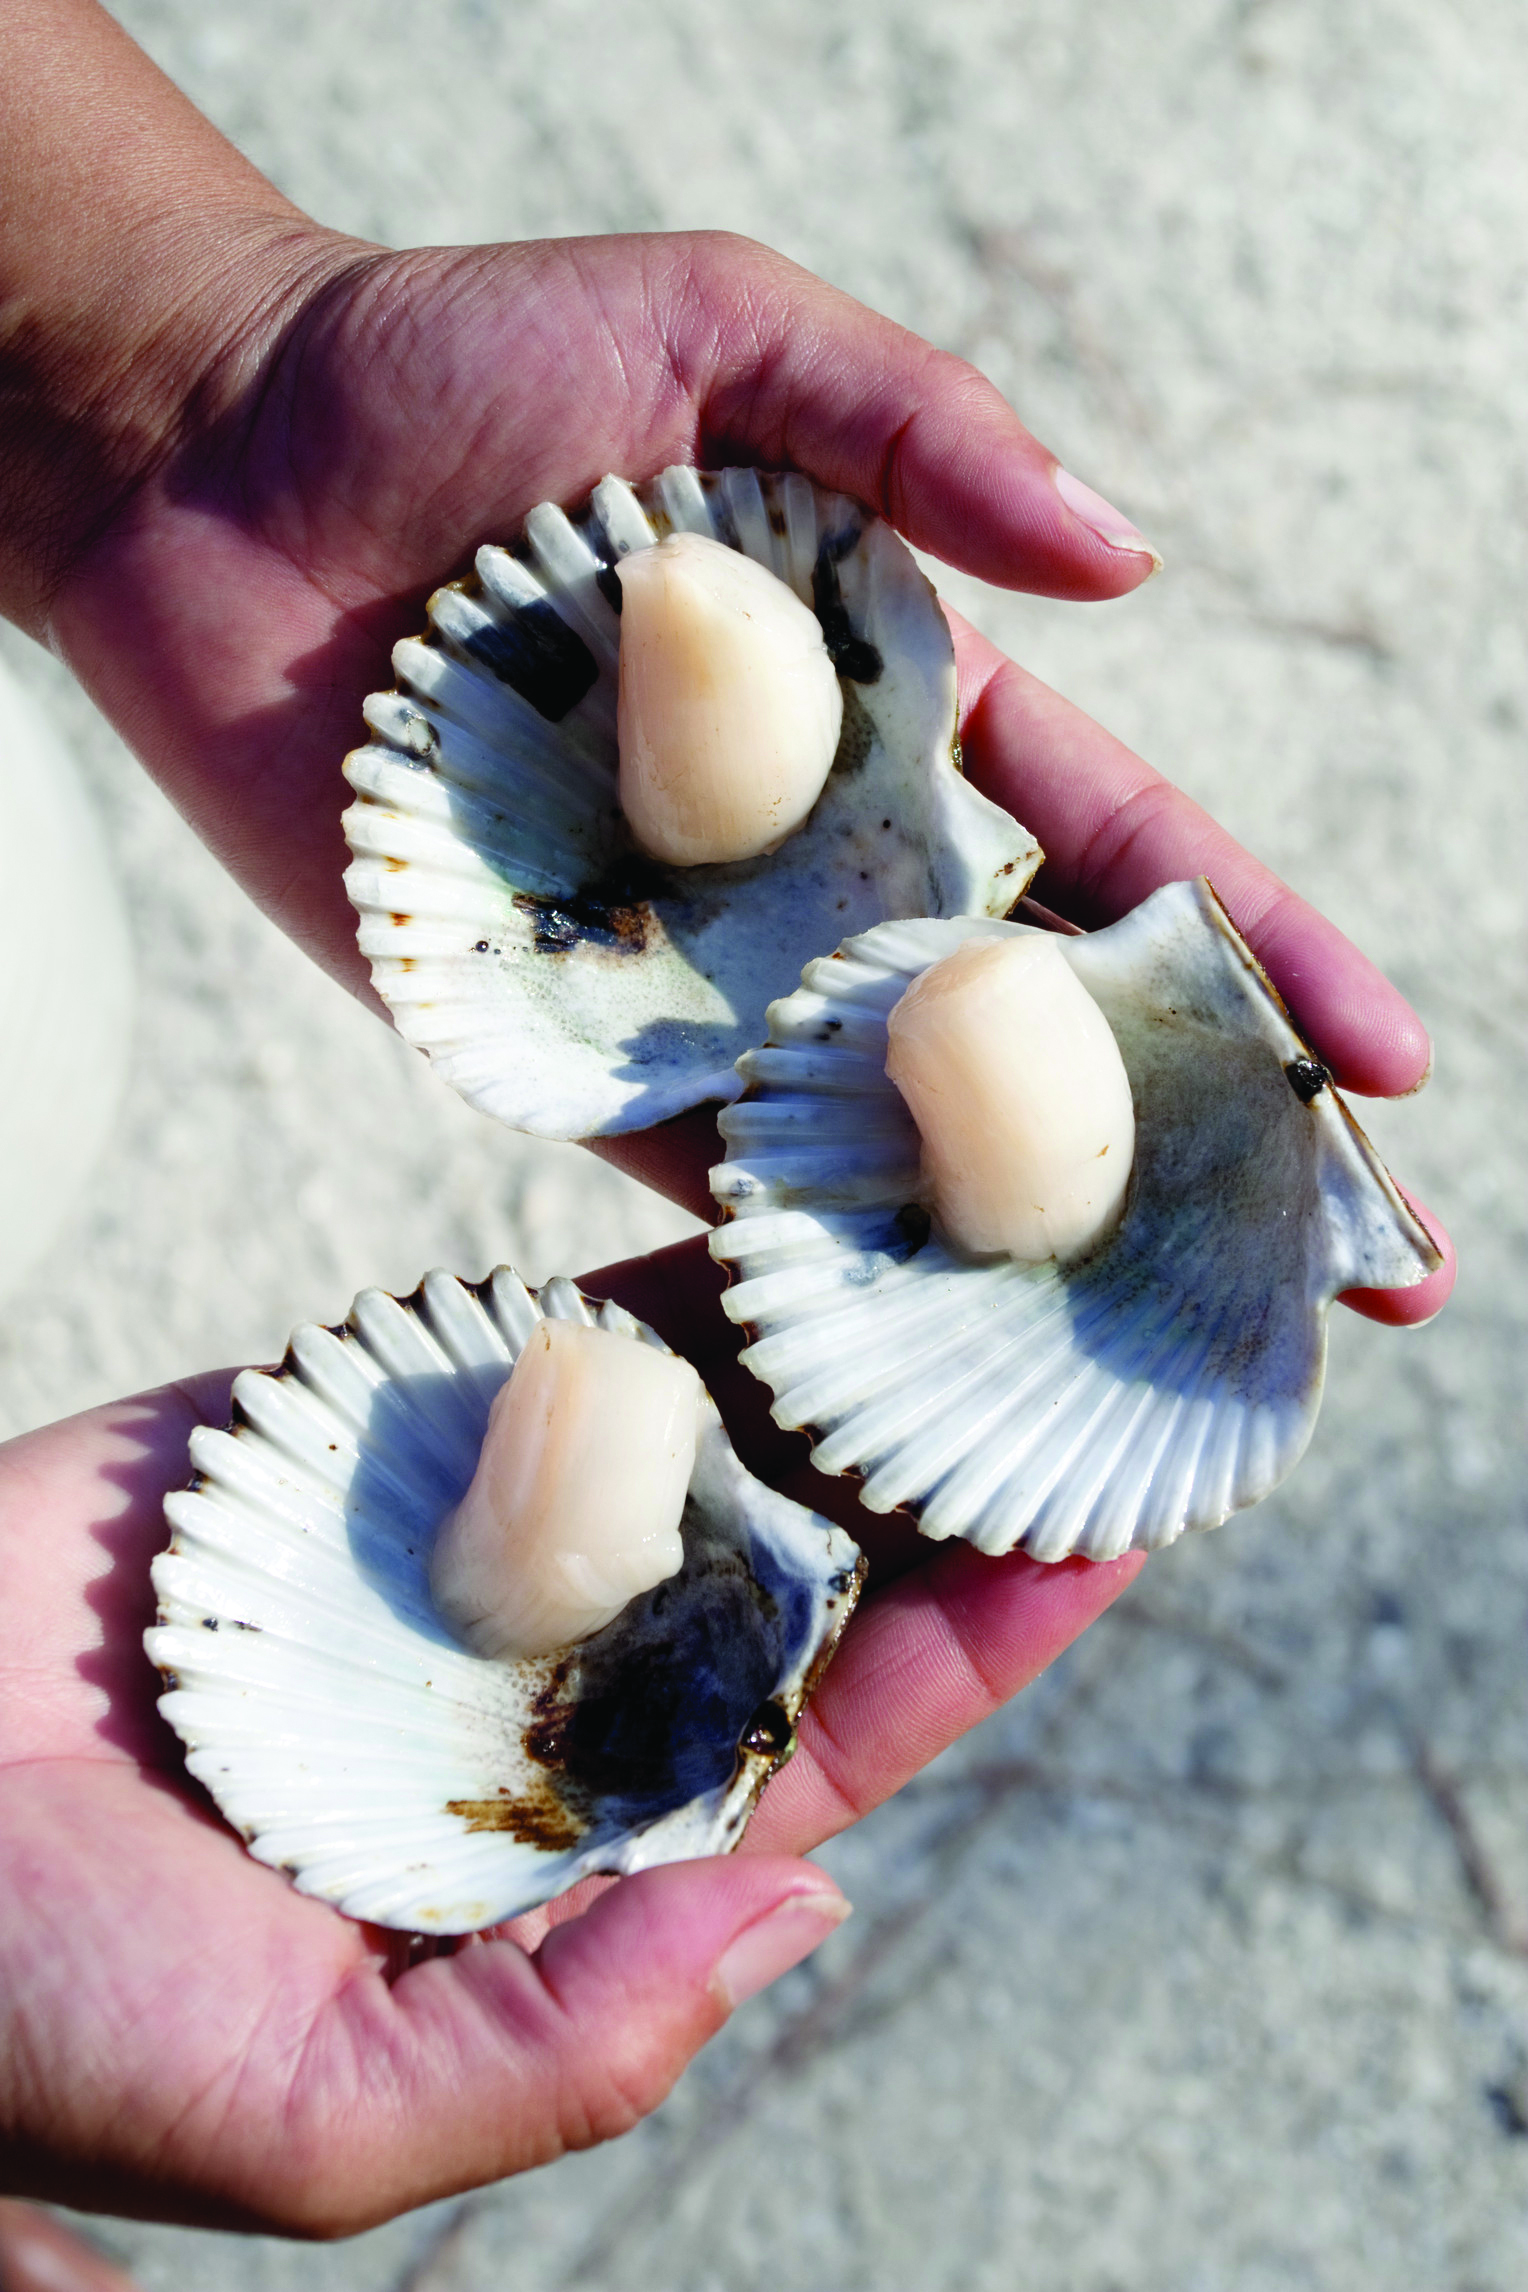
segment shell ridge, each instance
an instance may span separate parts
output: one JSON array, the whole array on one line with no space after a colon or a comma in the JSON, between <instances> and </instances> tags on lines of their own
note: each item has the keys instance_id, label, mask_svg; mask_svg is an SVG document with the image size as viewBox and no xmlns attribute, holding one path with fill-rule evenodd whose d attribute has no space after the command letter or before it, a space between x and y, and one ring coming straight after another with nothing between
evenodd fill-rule
<instances>
[{"instance_id":1,"label":"shell ridge","mask_svg":"<svg viewBox=\"0 0 1528 2292\"><path fill-rule=\"evenodd\" d=\"M1060 1417L1045 1427L1041 1484L1026 1500L1026 1547L1041 1559L1065 1558L1075 1547L1091 1506L1081 1507L1082 1490L1060 1483L1073 1458L1107 1441L1112 1419L1122 1413L1128 1427L1136 1421L1131 1409L1131 1396L1138 1388L1130 1357L1107 1348L1082 1358L1080 1403L1070 1423ZM1144 1331L1134 1356L1153 1372L1182 1337L1177 1299L1164 1300L1153 1331L1157 1344ZM1187 1354L1194 1391L1201 1383L1213 1351L1214 1330L1194 1331ZM1115 1472L1123 1502L1132 1477L1122 1449L1115 1457ZM1185 1353L1180 1350L1177 1373L1168 1392L1181 1386L1186 1376ZM1136 1477L1135 1517L1138 1521L1147 1477ZM1032 1456L1027 1450L1020 1457L1015 1478L1022 1484Z\"/></svg>"},{"instance_id":2,"label":"shell ridge","mask_svg":"<svg viewBox=\"0 0 1528 2292\"><path fill-rule=\"evenodd\" d=\"M438 1267L425 1274L420 1292L432 1337L458 1373L482 1383L486 1378L495 1390L512 1362L506 1345L476 1291Z\"/></svg>"},{"instance_id":3,"label":"shell ridge","mask_svg":"<svg viewBox=\"0 0 1528 2292\"><path fill-rule=\"evenodd\" d=\"M1004 1378L999 1361L983 1362L973 1393L971 1413L941 1429L936 1460L925 1467L928 1512L936 1521L958 1514L981 1523L1000 1490L1019 1504L1014 1518L1025 1530L1071 1451L1069 1425L1080 1401L1085 1415L1100 1375L1099 1365L1071 1346L1051 1350L1025 1341L1027 1330L1019 1335L1017 1374Z\"/></svg>"},{"instance_id":4,"label":"shell ridge","mask_svg":"<svg viewBox=\"0 0 1528 2292\"><path fill-rule=\"evenodd\" d=\"M831 1426L838 1444L863 1445L867 1458L877 1454L871 1443L877 1419L851 1400L863 1382L859 1375L840 1375L834 1392L834 1367L848 1355L873 1370L885 1359L889 1371L881 1416L895 1433L894 1450L904 1453L913 1443L926 1419L934 1420L937 1440L967 1437L952 1430L961 1402L996 1380L1008 1395L1023 1387L1022 1364L1016 1360L1063 1307L1059 1299L1037 1295L1029 1286L1002 1282L1000 1275L992 1281L993 1344L980 1360L969 1359L973 1307L957 1291L954 1310L927 1334L917 1325L915 1279L907 1282L908 1320L918 1332L918 1352L908 1360L904 1342L878 1330L873 1340L865 1329L841 1331L836 1343L819 1345L816 1353L827 1381L814 1389L815 1421ZM952 1378L922 1404L913 1395L930 1373L948 1368Z\"/></svg>"}]
</instances>

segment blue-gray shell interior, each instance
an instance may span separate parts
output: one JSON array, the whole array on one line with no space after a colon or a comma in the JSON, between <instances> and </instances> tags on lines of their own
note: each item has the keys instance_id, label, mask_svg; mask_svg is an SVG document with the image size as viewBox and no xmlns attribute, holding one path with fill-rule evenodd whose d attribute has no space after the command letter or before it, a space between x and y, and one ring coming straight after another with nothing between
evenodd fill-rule
<instances>
[{"instance_id":1,"label":"blue-gray shell interior","mask_svg":"<svg viewBox=\"0 0 1528 2292\"><path fill-rule=\"evenodd\" d=\"M743 1761L762 1761L760 1779L791 1744L806 1690L824 1648L823 1584L806 1577L793 1556L762 1535L743 1542L701 1504L690 1503L683 1524L687 1558L679 1574L640 1598L610 1628L569 1656L525 1737L571 1826L613 1836L642 1827L729 1786ZM839 1564L828 1581L837 1626L857 1590L854 1566Z\"/></svg>"}]
</instances>

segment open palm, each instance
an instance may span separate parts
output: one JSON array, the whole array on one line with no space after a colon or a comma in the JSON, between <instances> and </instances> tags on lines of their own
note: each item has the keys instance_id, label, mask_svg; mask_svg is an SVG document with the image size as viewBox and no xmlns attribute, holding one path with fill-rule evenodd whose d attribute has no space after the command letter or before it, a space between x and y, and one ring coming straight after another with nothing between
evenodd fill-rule
<instances>
[{"instance_id":1,"label":"open palm","mask_svg":"<svg viewBox=\"0 0 1528 2292\"><path fill-rule=\"evenodd\" d=\"M162 1496L187 1478L186 1435L199 1418L224 1421L229 1378L216 1375L91 1412L0 1449L0 1568L14 1625L0 1645L0 1831L7 1840L7 1884L0 1896L0 2108L12 2184L95 2208L310 2233L339 2233L622 2131L655 2104L740 1994L820 1940L843 1907L826 1876L791 1858L855 1820L1045 1666L1126 1584L1139 1562L1051 1567L926 1546L891 1523L878 1546L883 1587L866 1598L803 1723L798 1754L769 1788L741 1855L594 1885L490 1938L412 1963L403 1938L349 1922L249 1857L185 1775L179 1746L154 1708L160 1685L141 1648L152 1610L148 1562L165 1541ZM695 1358L751 1462L801 1499L837 1510L863 1541L880 1525L808 1465L803 1441L774 1431L715 1303L716 1275L698 1242L589 1277L594 1294L615 1294Z\"/></svg>"}]
</instances>

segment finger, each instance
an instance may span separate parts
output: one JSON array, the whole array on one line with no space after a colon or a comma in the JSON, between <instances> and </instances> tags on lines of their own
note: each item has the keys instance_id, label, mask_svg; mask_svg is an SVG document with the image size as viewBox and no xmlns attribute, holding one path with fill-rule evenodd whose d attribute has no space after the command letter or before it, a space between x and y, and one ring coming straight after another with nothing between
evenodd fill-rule
<instances>
[{"instance_id":1,"label":"finger","mask_svg":"<svg viewBox=\"0 0 1528 2292\"><path fill-rule=\"evenodd\" d=\"M501 432L480 483L505 487L500 511L514 523L547 488L565 501L612 468L643 478L674 461L794 467L875 507L919 546L991 582L1076 599L1110 598L1139 586L1161 561L1130 520L1056 464L982 375L762 245L724 232L614 237L398 259L406 272L446 264L454 314L449 333L455 378ZM436 354L387 298L388 355L402 367Z\"/></svg>"},{"instance_id":2,"label":"finger","mask_svg":"<svg viewBox=\"0 0 1528 2292\"><path fill-rule=\"evenodd\" d=\"M983 375L762 245L724 232L616 236L388 255L345 241L305 255L314 285L293 339L278 357L303 369L297 445L244 492L260 528L301 561L343 539L342 578L348 597L391 595L441 574L484 531L510 535L538 499L573 500L612 468L640 480L675 462L793 467L878 509L916 544L989 581L1072 598L1116 597L1148 579L1161 560L1128 518L1057 465ZM419 434L418 402L427 426L447 407L472 417L470 483L454 436L441 443L443 477L421 500L416 457L398 449ZM309 509L358 501L367 512L315 535ZM294 475L310 498L291 497Z\"/></svg>"},{"instance_id":3,"label":"finger","mask_svg":"<svg viewBox=\"0 0 1528 2292\"><path fill-rule=\"evenodd\" d=\"M1435 1317L1448 1300L1456 1281L1457 1265L1454 1245L1438 1218L1403 1187L1398 1189L1437 1247L1443 1262L1436 1270L1408 1289L1351 1289L1340 1294L1338 1301L1365 1317L1392 1327L1420 1326Z\"/></svg>"},{"instance_id":4,"label":"finger","mask_svg":"<svg viewBox=\"0 0 1528 2292\"><path fill-rule=\"evenodd\" d=\"M1084 926L1113 922L1165 883L1205 874L1290 1009L1295 1025L1344 1087L1374 1096L1400 1096L1421 1086L1430 1068L1430 1044L1421 1022L1397 990L1339 931L1248 854L1200 808L1067 701L1007 659L952 612L961 675L963 755L973 781L1032 830L1047 855L1036 894Z\"/></svg>"},{"instance_id":5,"label":"finger","mask_svg":"<svg viewBox=\"0 0 1528 2292\"><path fill-rule=\"evenodd\" d=\"M1101 1564L1076 1559L1045 1565L1020 1554L993 1560L960 1543L941 1550L931 1562L862 1606L802 1720L796 1755L770 1784L745 1840L746 1851L780 1852L809 1837L814 1844L852 1824L910 1780L936 1755L1024 1688L1125 1590L1145 1562L1143 1553Z\"/></svg>"},{"instance_id":6,"label":"finger","mask_svg":"<svg viewBox=\"0 0 1528 2292\"><path fill-rule=\"evenodd\" d=\"M1129 519L1057 465L981 373L863 306L767 248L720 233L656 243L651 260L667 269L659 320L675 347L678 370L700 410L702 459L757 461L800 469L869 503L919 547L991 582L1076 599L1108 598L1135 588L1161 566L1159 557Z\"/></svg>"},{"instance_id":7,"label":"finger","mask_svg":"<svg viewBox=\"0 0 1528 2292\"><path fill-rule=\"evenodd\" d=\"M0 2287L5 2292L137 2292L133 2280L88 2244L34 2206L0 2198Z\"/></svg>"},{"instance_id":8,"label":"finger","mask_svg":"<svg viewBox=\"0 0 1528 2292\"><path fill-rule=\"evenodd\" d=\"M541 2164L625 2132L660 2103L682 2069L737 2005L816 1948L849 1912L847 1902L823 1872L786 1858L750 1858L672 1865L610 1887L582 1916L553 1927L533 1957L507 1941L491 1941L417 1966L389 1988L379 1974L355 1976L332 1998L309 2034L285 2105L279 2147L262 2162L280 2194L269 2214L280 2228L327 2236L350 2233L411 2205Z\"/></svg>"},{"instance_id":9,"label":"finger","mask_svg":"<svg viewBox=\"0 0 1528 2292\"><path fill-rule=\"evenodd\" d=\"M495 1929L485 1930L490 1937L512 1940L528 1953L537 1950L552 1928L584 1914L602 1894L621 1881L610 1875L598 1875L580 1881L565 1892Z\"/></svg>"}]
</instances>

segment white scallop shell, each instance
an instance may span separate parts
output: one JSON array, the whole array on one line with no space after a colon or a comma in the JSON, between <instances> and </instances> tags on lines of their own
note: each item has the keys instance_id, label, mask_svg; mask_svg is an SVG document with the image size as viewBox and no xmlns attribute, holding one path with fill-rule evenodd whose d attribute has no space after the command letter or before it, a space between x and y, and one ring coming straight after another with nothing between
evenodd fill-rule
<instances>
[{"instance_id":1,"label":"white scallop shell","mask_svg":"<svg viewBox=\"0 0 1528 2292\"><path fill-rule=\"evenodd\" d=\"M736 1057L761 1035L767 1003L794 983L802 950L897 915L1008 912L1041 858L1031 836L958 774L953 649L938 602L905 546L878 517L798 476L674 468L640 491L608 477L574 519L547 503L530 513L522 553L480 548L476 580L444 587L430 600L428 633L395 648L398 688L365 703L372 741L345 761L358 801L344 817L354 859L345 882L361 917L359 943L400 1030L472 1104L515 1127L562 1138L621 1133L737 1092ZM616 802L617 559L679 528L715 536L760 561L816 607L844 678L845 722L835 768L806 825L773 855L725 866L667 869L636 854Z\"/></svg>"},{"instance_id":2,"label":"white scallop shell","mask_svg":"<svg viewBox=\"0 0 1528 2292\"><path fill-rule=\"evenodd\" d=\"M239 1375L231 1430L197 1429L190 1446L197 1479L165 1502L174 1540L153 1568L161 1615L145 1646L171 1683L159 1706L187 1747L187 1765L257 1856L348 1915L419 1933L458 1934L515 1916L593 1872L627 1872L732 1848L855 1601L860 1555L843 1532L760 1483L742 1468L708 1400L684 1522L685 1566L587 1643L536 1662L500 1663L469 1654L433 1611L427 1563L436 1525L470 1481L492 1401L538 1316L591 1321L661 1347L655 1334L610 1302L595 1308L566 1280L533 1294L503 1268L476 1288L434 1272L409 1301L364 1291L343 1330L300 1327L280 1370Z\"/></svg>"},{"instance_id":3,"label":"white scallop shell","mask_svg":"<svg viewBox=\"0 0 1528 2292\"><path fill-rule=\"evenodd\" d=\"M712 1173L713 1193L732 1219L712 1236L712 1253L739 1275L723 1303L754 1339L741 1358L773 1388L777 1421L810 1431L820 1469L863 1474L862 1499L874 1511L908 1507L931 1538L962 1536L990 1554L1023 1547L1043 1561L1159 1547L1259 1500L1293 1467L1311 1436L1323 1383L1327 1305L1346 1287L1411 1285L1439 1259L1206 882L1168 886L1108 930L1062 939L1061 951L1109 1018L1130 1076L1137 1114L1136 1160L1122 1224L1086 1261L1069 1267L965 1262L921 1234L918 1132L885 1070L886 1016L914 977L966 938L1010 935L1025 926L968 918L884 924L804 969L802 990L772 1007L768 1045L739 1061L749 1095L720 1115L728 1159Z\"/></svg>"}]
</instances>

